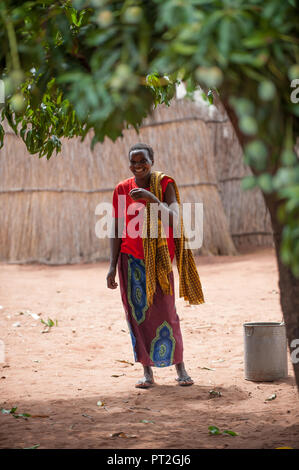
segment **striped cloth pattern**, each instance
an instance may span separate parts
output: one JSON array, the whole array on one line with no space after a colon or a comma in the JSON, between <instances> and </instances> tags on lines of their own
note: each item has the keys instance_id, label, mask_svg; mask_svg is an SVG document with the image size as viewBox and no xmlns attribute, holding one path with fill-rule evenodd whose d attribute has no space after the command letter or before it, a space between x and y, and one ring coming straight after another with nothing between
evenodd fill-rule
<instances>
[{"instance_id":1,"label":"striped cloth pattern","mask_svg":"<svg viewBox=\"0 0 299 470\"><path fill-rule=\"evenodd\" d=\"M168 275L172 270L172 266L162 221L156 217L151 217L150 203L146 202L145 213L142 234L146 275L146 291L148 306L152 305L154 294L156 290L156 282L158 281L164 294L173 294ZM185 247L185 239L182 213L180 213L180 237L175 237L175 253L179 278L179 296L182 297L192 305L197 305L205 302L199 277L191 249ZM150 191L162 202L162 188L160 183L162 178L167 175L162 172L152 171L150 181ZM178 204L180 205L180 198L178 188L173 178L176 196ZM153 236L158 233L157 237Z\"/></svg>"}]
</instances>

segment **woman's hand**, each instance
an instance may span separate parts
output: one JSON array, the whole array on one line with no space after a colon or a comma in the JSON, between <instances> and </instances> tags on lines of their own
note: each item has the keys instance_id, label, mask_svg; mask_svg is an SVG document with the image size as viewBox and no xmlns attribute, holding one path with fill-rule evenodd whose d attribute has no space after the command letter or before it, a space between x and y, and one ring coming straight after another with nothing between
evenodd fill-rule
<instances>
[{"instance_id":1,"label":"woman's hand","mask_svg":"<svg viewBox=\"0 0 299 470\"><path fill-rule=\"evenodd\" d=\"M109 271L106 278L107 282L107 287L111 289L115 289L118 287L118 283L115 280L116 272L116 268L112 266L113 267L110 267Z\"/></svg>"},{"instance_id":2,"label":"woman's hand","mask_svg":"<svg viewBox=\"0 0 299 470\"><path fill-rule=\"evenodd\" d=\"M131 190L129 194L132 199L136 201L140 199L146 200L148 202L159 202L158 198L157 198L149 191L142 188L135 188Z\"/></svg>"}]
</instances>

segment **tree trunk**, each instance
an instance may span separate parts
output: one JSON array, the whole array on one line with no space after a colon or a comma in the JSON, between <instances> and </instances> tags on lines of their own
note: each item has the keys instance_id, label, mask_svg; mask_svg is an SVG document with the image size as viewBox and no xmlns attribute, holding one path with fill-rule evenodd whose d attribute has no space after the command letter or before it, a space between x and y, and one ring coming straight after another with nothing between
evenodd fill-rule
<instances>
[{"instance_id":1,"label":"tree trunk","mask_svg":"<svg viewBox=\"0 0 299 470\"><path fill-rule=\"evenodd\" d=\"M292 341L297 339L299 343L299 279L294 276L289 268L283 264L280 258L280 251L283 227L277 217L277 212L280 202L274 194L266 194L262 192L265 202L270 214L272 225L276 256L279 276L280 302L284 320L286 326L286 330L290 353L299 345L292 345ZM225 98L220 101L216 95L215 105L224 107L230 119L243 150L250 138L244 135L238 126L238 119L228 102ZM292 361L297 387L299 392L299 359L297 363ZM254 168L251 168L252 172L257 175L258 174ZM275 164L273 170L277 170Z\"/></svg>"},{"instance_id":2,"label":"tree trunk","mask_svg":"<svg viewBox=\"0 0 299 470\"><path fill-rule=\"evenodd\" d=\"M299 279L294 277L289 267L283 264L280 258L280 249L282 238L282 231L283 227L277 219L277 210L279 203L274 199L273 195L269 195L263 194L265 201L270 213L273 230L273 234L277 261L279 276L280 300L281 306L286 327L287 336L290 352L295 348L290 345L294 339L299 339ZM296 382L299 391L299 359L298 362L293 364Z\"/></svg>"}]
</instances>

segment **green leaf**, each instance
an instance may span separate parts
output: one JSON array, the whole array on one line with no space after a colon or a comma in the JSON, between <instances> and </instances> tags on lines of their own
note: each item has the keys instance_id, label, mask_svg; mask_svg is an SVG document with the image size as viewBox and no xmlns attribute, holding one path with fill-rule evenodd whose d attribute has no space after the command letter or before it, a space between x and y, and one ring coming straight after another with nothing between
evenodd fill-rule
<instances>
[{"instance_id":1,"label":"green leaf","mask_svg":"<svg viewBox=\"0 0 299 470\"><path fill-rule=\"evenodd\" d=\"M279 194L281 197L292 198L296 200L299 200L299 184L297 185L293 185L286 188L281 189L279 192Z\"/></svg>"},{"instance_id":2,"label":"green leaf","mask_svg":"<svg viewBox=\"0 0 299 470\"><path fill-rule=\"evenodd\" d=\"M235 432L230 430L225 430L223 431L222 432L223 435L237 436L239 434Z\"/></svg>"},{"instance_id":3,"label":"green leaf","mask_svg":"<svg viewBox=\"0 0 299 470\"><path fill-rule=\"evenodd\" d=\"M285 149L282 154L281 157L282 163L287 166L290 166L296 163L297 159L296 153L291 150L287 149Z\"/></svg>"},{"instance_id":4,"label":"green leaf","mask_svg":"<svg viewBox=\"0 0 299 470\"><path fill-rule=\"evenodd\" d=\"M276 90L275 85L270 81L262 81L258 86L258 93L262 100L266 101L270 101L275 98Z\"/></svg>"},{"instance_id":5,"label":"green leaf","mask_svg":"<svg viewBox=\"0 0 299 470\"><path fill-rule=\"evenodd\" d=\"M45 321L41 318L41 320L40 318L41 322L49 328L53 327L55 324L53 320L49 318L47 319L49 320ZM58 325L58 321L56 319L56 326Z\"/></svg>"},{"instance_id":6,"label":"green leaf","mask_svg":"<svg viewBox=\"0 0 299 470\"><path fill-rule=\"evenodd\" d=\"M141 8L137 6L133 6L126 9L124 13L124 20L126 23L133 24L138 24L142 20L143 12L142 8Z\"/></svg>"},{"instance_id":7,"label":"green leaf","mask_svg":"<svg viewBox=\"0 0 299 470\"><path fill-rule=\"evenodd\" d=\"M261 141L259 140L254 140L245 146L245 155L244 159L246 163L252 166L258 170L262 170L265 169L267 160L267 148L265 144Z\"/></svg>"},{"instance_id":8,"label":"green leaf","mask_svg":"<svg viewBox=\"0 0 299 470\"><path fill-rule=\"evenodd\" d=\"M268 173L264 173L260 175L259 175L257 179L258 186L262 189L262 191L266 193L270 193L273 191L272 176Z\"/></svg>"},{"instance_id":9,"label":"green leaf","mask_svg":"<svg viewBox=\"0 0 299 470\"><path fill-rule=\"evenodd\" d=\"M208 427L209 433L209 434L214 435L220 435L221 433L218 427L216 426L210 426Z\"/></svg>"},{"instance_id":10,"label":"green leaf","mask_svg":"<svg viewBox=\"0 0 299 470\"><path fill-rule=\"evenodd\" d=\"M172 47L173 51L179 54L185 55L188 56L192 55L196 52L197 48L197 45L192 45L176 41L173 45Z\"/></svg>"},{"instance_id":11,"label":"green leaf","mask_svg":"<svg viewBox=\"0 0 299 470\"><path fill-rule=\"evenodd\" d=\"M299 64L293 64L293 65L289 67L288 71L288 75L290 80L297 79L299 78Z\"/></svg>"},{"instance_id":12,"label":"green leaf","mask_svg":"<svg viewBox=\"0 0 299 470\"><path fill-rule=\"evenodd\" d=\"M243 133L247 135L255 135L257 132L258 128L257 124L256 119L251 116L242 116L240 120L239 121L239 126Z\"/></svg>"},{"instance_id":13,"label":"green leaf","mask_svg":"<svg viewBox=\"0 0 299 470\"><path fill-rule=\"evenodd\" d=\"M225 17L220 21L219 30L219 39L218 46L220 51L226 59L230 49L230 44L232 37L231 33L232 23L230 18L226 17Z\"/></svg>"},{"instance_id":14,"label":"green leaf","mask_svg":"<svg viewBox=\"0 0 299 470\"><path fill-rule=\"evenodd\" d=\"M246 191L246 190L253 189L257 184L257 179L255 176L251 175L244 177L241 181L241 188Z\"/></svg>"},{"instance_id":15,"label":"green leaf","mask_svg":"<svg viewBox=\"0 0 299 470\"><path fill-rule=\"evenodd\" d=\"M285 187L288 187L293 185L296 187L299 182L299 165L298 168L283 167L279 168L273 178L273 185L275 189L279 190Z\"/></svg>"},{"instance_id":16,"label":"green leaf","mask_svg":"<svg viewBox=\"0 0 299 470\"><path fill-rule=\"evenodd\" d=\"M274 40L273 33L272 31L257 31L252 35L250 36L245 38L242 42L245 47L254 49L260 47L264 47L266 43L267 44L271 44Z\"/></svg>"},{"instance_id":17,"label":"green leaf","mask_svg":"<svg viewBox=\"0 0 299 470\"><path fill-rule=\"evenodd\" d=\"M195 73L197 78L199 82L210 87L218 87L221 83L223 79L223 75L221 69L215 66L213 67L205 67L201 66L197 68Z\"/></svg>"},{"instance_id":18,"label":"green leaf","mask_svg":"<svg viewBox=\"0 0 299 470\"><path fill-rule=\"evenodd\" d=\"M227 435L236 436L239 435L235 432L230 430L219 431L221 430L216 426L209 426L209 434L214 435Z\"/></svg>"},{"instance_id":19,"label":"green leaf","mask_svg":"<svg viewBox=\"0 0 299 470\"><path fill-rule=\"evenodd\" d=\"M252 55L248 53L244 52L241 52L237 53L232 53L230 57L231 61L236 64L240 65L241 64L248 64L254 66L256 63L256 58Z\"/></svg>"},{"instance_id":20,"label":"green leaf","mask_svg":"<svg viewBox=\"0 0 299 470\"><path fill-rule=\"evenodd\" d=\"M41 444L37 444L35 445L31 446L33 447L25 447L22 449L26 450L29 450L38 448L40 445Z\"/></svg>"},{"instance_id":21,"label":"green leaf","mask_svg":"<svg viewBox=\"0 0 299 470\"><path fill-rule=\"evenodd\" d=\"M231 96L229 100L230 103L233 107L239 118L243 116L252 115L254 115L255 111L255 107L253 102L248 99L244 98L238 98L234 96Z\"/></svg>"},{"instance_id":22,"label":"green leaf","mask_svg":"<svg viewBox=\"0 0 299 470\"><path fill-rule=\"evenodd\" d=\"M208 95L206 95L210 104L213 104L214 100L214 98L213 91L210 89L207 94Z\"/></svg>"}]
</instances>

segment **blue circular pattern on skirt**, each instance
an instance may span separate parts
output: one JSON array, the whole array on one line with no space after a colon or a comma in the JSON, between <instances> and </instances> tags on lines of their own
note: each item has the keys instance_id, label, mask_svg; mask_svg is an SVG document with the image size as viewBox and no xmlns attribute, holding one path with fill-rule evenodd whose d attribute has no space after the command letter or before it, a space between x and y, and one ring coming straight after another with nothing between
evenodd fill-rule
<instances>
[{"instance_id":1,"label":"blue circular pattern on skirt","mask_svg":"<svg viewBox=\"0 0 299 470\"><path fill-rule=\"evenodd\" d=\"M175 347L176 342L173 336L173 331L171 327L167 321L165 321L156 329L156 336L151 343L151 347L150 356L155 366L160 367L164 367L172 365Z\"/></svg>"},{"instance_id":2,"label":"blue circular pattern on skirt","mask_svg":"<svg viewBox=\"0 0 299 470\"><path fill-rule=\"evenodd\" d=\"M143 259L134 258L131 254L128 257L128 301L131 307L132 315L139 325L141 323L145 320L145 314L148 308L147 302L146 291L146 284L145 265Z\"/></svg>"}]
</instances>

